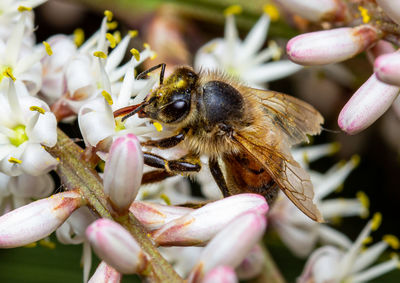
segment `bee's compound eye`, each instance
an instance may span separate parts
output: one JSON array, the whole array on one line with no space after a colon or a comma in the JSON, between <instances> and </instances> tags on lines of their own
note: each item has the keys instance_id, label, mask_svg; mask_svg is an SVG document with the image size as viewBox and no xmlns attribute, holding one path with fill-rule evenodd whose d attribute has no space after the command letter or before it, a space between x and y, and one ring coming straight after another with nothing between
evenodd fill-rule
<instances>
[{"instance_id":1,"label":"bee's compound eye","mask_svg":"<svg viewBox=\"0 0 400 283\"><path fill-rule=\"evenodd\" d=\"M187 101L179 99L171 103L164 108L163 113L166 117L168 121L168 122L172 122L180 120L184 118L188 112L190 107Z\"/></svg>"}]
</instances>

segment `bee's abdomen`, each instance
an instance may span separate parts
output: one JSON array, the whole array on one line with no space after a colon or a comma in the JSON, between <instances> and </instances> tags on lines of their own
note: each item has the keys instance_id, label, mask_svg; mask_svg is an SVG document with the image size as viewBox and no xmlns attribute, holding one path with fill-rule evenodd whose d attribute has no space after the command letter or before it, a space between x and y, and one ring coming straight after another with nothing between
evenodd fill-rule
<instances>
[{"instance_id":1,"label":"bee's abdomen","mask_svg":"<svg viewBox=\"0 0 400 283\"><path fill-rule=\"evenodd\" d=\"M205 118L211 125L215 125L220 123L224 123L229 124L230 121L235 120L240 120L243 115L243 108L244 102L242 96L239 91L230 85L221 81L210 81L203 85L203 91L202 100L205 112Z\"/></svg>"}]
</instances>

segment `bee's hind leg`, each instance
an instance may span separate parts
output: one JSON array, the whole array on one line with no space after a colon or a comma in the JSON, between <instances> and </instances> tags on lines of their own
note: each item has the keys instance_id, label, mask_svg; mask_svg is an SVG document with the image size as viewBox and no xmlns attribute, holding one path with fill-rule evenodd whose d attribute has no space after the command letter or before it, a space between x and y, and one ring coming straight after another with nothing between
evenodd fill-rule
<instances>
[{"instance_id":1,"label":"bee's hind leg","mask_svg":"<svg viewBox=\"0 0 400 283\"><path fill-rule=\"evenodd\" d=\"M224 197L227 197L231 195L231 194L228 189L225 179L217 160L211 159L210 157L209 162L209 167L212 175L214 179L222 193Z\"/></svg>"},{"instance_id":2,"label":"bee's hind leg","mask_svg":"<svg viewBox=\"0 0 400 283\"><path fill-rule=\"evenodd\" d=\"M195 172L199 172L201 169L201 164L199 158L188 156L182 158L177 160L168 160L160 156L156 155L152 153L145 152L143 153L144 159L144 163L147 165L155 168L164 169L167 173L172 174L186 173Z\"/></svg>"}]
</instances>

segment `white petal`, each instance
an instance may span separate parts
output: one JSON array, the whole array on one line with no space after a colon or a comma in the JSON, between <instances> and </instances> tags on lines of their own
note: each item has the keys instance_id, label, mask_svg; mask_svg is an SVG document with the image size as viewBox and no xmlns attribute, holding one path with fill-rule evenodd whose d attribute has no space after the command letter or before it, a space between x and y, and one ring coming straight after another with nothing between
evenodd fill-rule
<instances>
[{"instance_id":1,"label":"white petal","mask_svg":"<svg viewBox=\"0 0 400 283\"><path fill-rule=\"evenodd\" d=\"M22 164L20 164L24 172L31 175L36 176L46 173L52 170L57 166L58 162L55 158L50 155L40 144L28 144L24 152L21 157Z\"/></svg>"},{"instance_id":2,"label":"white petal","mask_svg":"<svg viewBox=\"0 0 400 283\"><path fill-rule=\"evenodd\" d=\"M30 125L34 128L25 128L30 142L35 143L39 143L48 147L52 147L56 144L57 140L57 122L55 116L52 112L46 112L43 114L39 114L37 122L33 125Z\"/></svg>"},{"instance_id":3,"label":"white petal","mask_svg":"<svg viewBox=\"0 0 400 283\"><path fill-rule=\"evenodd\" d=\"M303 67L288 60L283 60L281 61L271 62L258 66L252 68L243 73L242 75L245 80L252 83L264 83L282 78L290 75L302 69Z\"/></svg>"},{"instance_id":4,"label":"white petal","mask_svg":"<svg viewBox=\"0 0 400 283\"><path fill-rule=\"evenodd\" d=\"M250 31L243 42L242 49L240 53L238 54L240 59L238 60L240 61L244 59L248 58L254 55L261 48L265 41L267 37L269 25L270 23L270 19L268 15L264 13Z\"/></svg>"}]
</instances>

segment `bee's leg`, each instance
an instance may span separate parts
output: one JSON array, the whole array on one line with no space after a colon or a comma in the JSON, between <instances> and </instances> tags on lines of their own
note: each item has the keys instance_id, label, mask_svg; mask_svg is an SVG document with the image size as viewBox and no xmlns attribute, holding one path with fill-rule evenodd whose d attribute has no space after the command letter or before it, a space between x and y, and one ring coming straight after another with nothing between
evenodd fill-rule
<instances>
[{"instance_id":1,"label":"bee's leg","mask_svg":"<svg viewBox=\"0 0 400 283\"><path fill-rule=\"evenodd\" d=\"M147 172L143 174L141 185L155 183L160 182L168 178L176 175L177 174L167 172L166 170L156 170L148 172Z\"/></svg>"},{"instance_id":2,"label":"bee's leg","mask_svg":"<svg viewBox=\"0 0 400 283\"><path fill-rule=\"evenodd\" d=\"M201 167L200 160L197 158L189 157L185 157L181 159L175 160L168 160L162 157L148 152L144 152L144 163L147 165L155 168L164 169L167 173L174 174L189 172L196 172L200 171Z\"/></svg>"},{"instance_id":3,"label":"bee's leg","mask_svg":"<svg viewBox=\"0 0 400 283\"><path fill-rule=\"evenodd\" d=\"M162 149L171 148L177 145L184 140L186 132L187 131L183 131L177 134L177 135L166 138L165 138L158 140L151 140L141 143L142 146L147 146L160 148Z\"/></svg>"},{"instance_id":4,"label":"bee's leg","mask_svg":"<svg viewBox=\"0 0 400 283\"><path fill-rule=\"evenodd\" d=\"M212 175L214 179L222 193L224 197L227 197L231 195L229 191L224 177L220 167L217 160L213 159L209 159L209 167Z\"/></svg>"}]
</instances>

